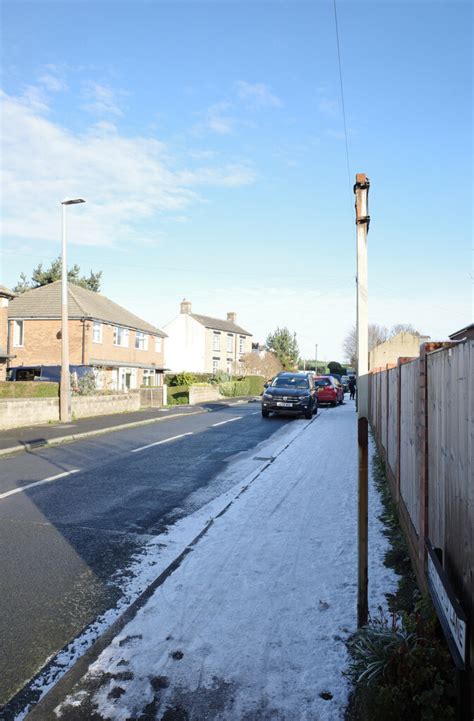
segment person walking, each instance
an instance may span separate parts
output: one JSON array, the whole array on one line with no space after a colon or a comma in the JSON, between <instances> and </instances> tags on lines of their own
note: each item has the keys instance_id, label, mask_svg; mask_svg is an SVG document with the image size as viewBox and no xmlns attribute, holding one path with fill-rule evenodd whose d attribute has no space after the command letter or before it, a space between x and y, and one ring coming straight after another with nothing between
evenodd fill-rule
<instances>
[{"instance_id":1,"label":"person walking","mask_svg":"<svg viewBox=\"0 0 474 721\"><path fill-rule=\"evenodd\" d=\"M353 400L355 399L356 381L355 377L351 376L349 380L348 384L350 395L350 399Z\"/></svg>"}]
</instances>

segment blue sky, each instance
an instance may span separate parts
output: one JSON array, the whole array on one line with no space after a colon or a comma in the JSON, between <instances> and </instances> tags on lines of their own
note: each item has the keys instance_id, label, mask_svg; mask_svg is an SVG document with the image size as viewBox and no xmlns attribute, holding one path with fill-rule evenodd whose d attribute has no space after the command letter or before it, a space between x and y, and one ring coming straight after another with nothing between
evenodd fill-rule
<instances>
[{"instance_id":1,"label":"blue sky","mask_svg":"<svg viewBox=\"0 0 474 721\"><path fill-rule=\"evenodd\" d=\"M371 180L369 250L369 320L381 324L410 323L433 338L441 338L472 321L472 10L469 1L337 2L349 156L348 175L332 0L243 2L157 1L2 1L2 283L13 287L21 273L57 257L60 247L60 200L67 196L84 196L88 203L68 209L69 262L103 272L102 292L156 325L163 325L177 314L181 298L191 299L194 312L222 317L231 309L260 342L279 325L296 331L302 354L312 358L316 342L320 359L342 359L342 342L355 319L355 237L352 188L355 172L366 172Z\"/></svg>"}]
</instances>

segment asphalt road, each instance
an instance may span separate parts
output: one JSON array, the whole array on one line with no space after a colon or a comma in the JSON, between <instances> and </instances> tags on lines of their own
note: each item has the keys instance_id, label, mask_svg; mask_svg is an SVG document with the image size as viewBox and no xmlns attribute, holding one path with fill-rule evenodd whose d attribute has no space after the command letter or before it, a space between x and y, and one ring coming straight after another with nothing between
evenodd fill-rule
<instances>
[{"instance_id":1,"label":"asphalt road","mask_svg":"<svg viewBox=\"0 0 474 721\"><path fill-rule=\"evenodd\" d=\"M100 614L115 605L123 590L110 579L119 570L126 569L133 556L153 536L163 531L169 524L227 490L226 469L231 458L243 453L251 454L257 445L293 419L285 418L261 419L259 403L246 403L230 407L218 407L212 412L170 419L166 422L115 432L92 439L17 455L0 460L0 609L0 705L5 703L41 669L47 660L73 639Z\"/></svg>"}]
</instances>

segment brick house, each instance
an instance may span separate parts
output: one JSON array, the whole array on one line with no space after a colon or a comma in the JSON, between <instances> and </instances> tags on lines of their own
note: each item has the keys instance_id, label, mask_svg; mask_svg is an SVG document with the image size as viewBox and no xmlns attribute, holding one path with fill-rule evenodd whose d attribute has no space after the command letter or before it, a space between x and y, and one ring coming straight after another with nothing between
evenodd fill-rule
<instances>
[{"instance_id":1,"label":"brick house","mask_svg":"<svg viewBox=\"0 0 474 721\"><path fill-rule=\"evenodd\" d=\"M0 285L0 381L5 380L6 374L6 366L10 356L8 345L8 307L11 300L15 298L15 294L3 285Z\"/></svg>"},{"instance_id":2,"label":"brick house","mask_svg":"<svg viewBox=\"0 0 474 721\"><path fill-rule=\"evenodd\" d=\"M227 320L219 319L192 313L191 301L183 300L180 305L180 314L163 327L168 337L166 356L166 365L174 372L184 371L214 373L220 370L228 373L241 372L240 360L243 355L252 351L252 335L236 324L236 314L232 312L227 313Z\"/></svg>"},{"instance_id":3,"label":"brick house","mask_svg":"<svg viewBox=\"0 0 474 721\"><path fill-rule=\"evenodd\" d=\"M69 351L71 365L91 365L95 368L98 387L119 390L137 388L143 385L161 385L164 368L164 342L166 335L163 331L138 317L101 294L86 289L68 282ZM15 361L9 365L59 365L61 361L61 280L20 294L9 305L8 312L9 326L8 333L9 343L8 347L15 356Z\"/></svg>"}]
</instances>

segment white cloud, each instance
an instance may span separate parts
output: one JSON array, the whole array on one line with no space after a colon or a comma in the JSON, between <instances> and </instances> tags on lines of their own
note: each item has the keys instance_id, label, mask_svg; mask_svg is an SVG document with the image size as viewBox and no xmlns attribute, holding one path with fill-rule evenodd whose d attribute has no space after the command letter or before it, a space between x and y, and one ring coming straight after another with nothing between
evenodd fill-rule
<instances>
[{"instance_id":1,"label":"white cloud","mask_svg":"<svg viewBox=\"0 0 474 721\"><path fill-rule=\"evenodd\" d=\"M245 81L237 81L237 93L240 99L245 101L256 108L275 107L282 107L282 101L277 96L273 95L265 84L261 83L252 84Z\"/></svg>"},{"instance_id":2,"label":"white cloud","mask_svg":"<svg viewBox=\"0 0 474 721\"><path fill-rule=\"evenodd\" d=\"M68 237L71 242L94 245L128 244L156 236L157 219L166 214L179 218L193 203L203 200L194 190L199 186L234 187L254 182L255 174L251 167L225 164L199 167L174 169L167 146L155 139L144 137L123 137L113 124L101 122L90 127L83 134L75 134L44 117L34 103L27 106L24 100L3 95L3 142L2 233L5 238L42 242L58 239L60 232L60 201L65 197L85 197L87 204L73 208Z\"/></svg>"},{"instance_id":3,"label":"white cloud","mask_svg":"<svg viewBox=\"0 0 474 721\"><path fill-rule=\"evenodd\" d=\"M208 109L205 123L206 127L215 132L223 135L232 133L235 123L235 118L231 117L227 112L231 106L226 102L221 102L215 104Z\"/></svg>"},{"instance_id":4,"label":"white cloud","mask_svg":"<svg viewBox=\"0 0 474 721\"><path fill-rule=\"evenodd\" d=\"M28 107L37 113L48 113L50 109L49 106L46 95L42 88L35 86L26 86L23 91L21 96L18 98L18 102Z\"/></svg>"},{"instance_id":5,"label":"white cloud","mask_svg":"<svg viewBox=\"0 0 474 721\"><path fill-rule=\"evenodd\" d=\"M82 108L89 112L100 116L109 114L117 116L122 116L123 112L119 104L116 91L109 87L95 82L89 82L84 85L83 95L86 101ZM123 92L119 95L123 96Z\"/></svg>"},{"instance_id":6,"label":"white cloud","mask_svg":"<svg viewBox=\"0 0 474 721\"><path fill-rule=\"evenodd\" d=\"M68 88L67 84L63 80L57 76L50 73L45 73L38 78L38 82L47 90L51 92L58 92L67 90Z\"/></svg>"},{"instance_id":7,"label":"white cloud","mask_svg":"<svg viewBox=\"0 0 474 721\"><path fill-rule=\"evenodd\" d=\"M186 186L215 185L226 187L238 187L244 185L248 185L254 182L256 177L254 169L248 165L238 164L231 164L220 168L202 167L194 171L183 171L177 174L179 182Z\"/></svg>"}]
</instances>

